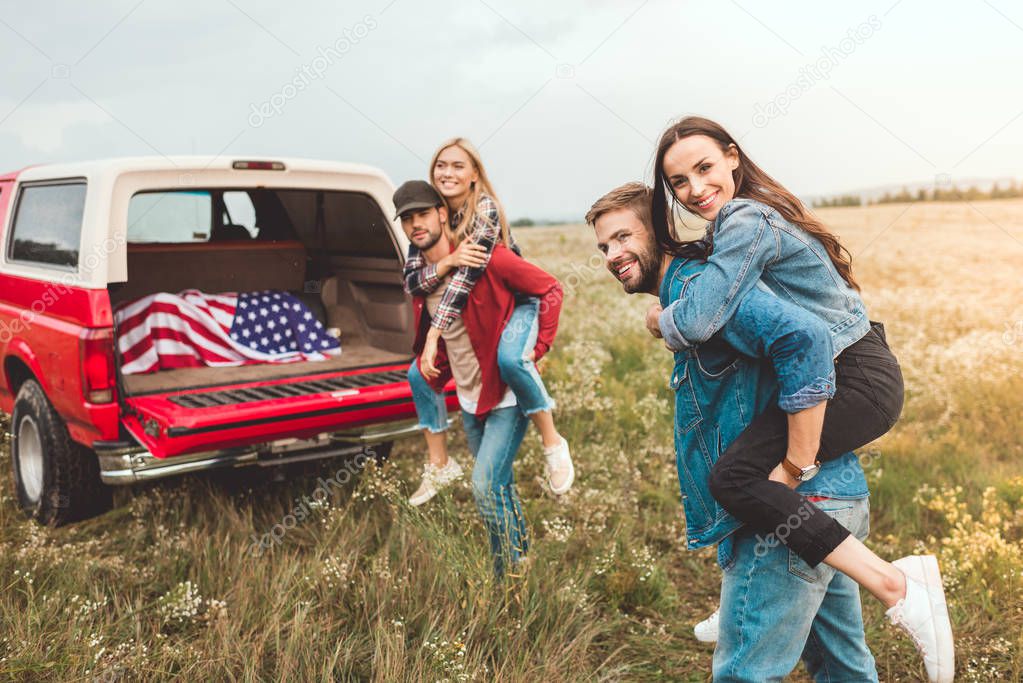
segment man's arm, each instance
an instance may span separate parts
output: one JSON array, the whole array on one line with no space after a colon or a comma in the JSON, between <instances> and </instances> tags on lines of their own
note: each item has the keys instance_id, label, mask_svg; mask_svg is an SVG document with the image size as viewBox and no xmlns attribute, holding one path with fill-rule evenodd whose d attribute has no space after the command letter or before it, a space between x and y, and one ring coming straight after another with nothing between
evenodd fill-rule
<instances>
[{"instance_id":1,"label":"man's arm","mask_svg":"<svg viewBox=\"0 0 1023 683\"><path fill-rule=\"evenodd\" d=\"M422 363L422 356L417 357L415 361L418 365L420 372L427 381L436 391L441 392L446 384L451 380L453 376L445 348L442 344L436 353L433 365L428 374Z\"/></svg>"}]
</instances>

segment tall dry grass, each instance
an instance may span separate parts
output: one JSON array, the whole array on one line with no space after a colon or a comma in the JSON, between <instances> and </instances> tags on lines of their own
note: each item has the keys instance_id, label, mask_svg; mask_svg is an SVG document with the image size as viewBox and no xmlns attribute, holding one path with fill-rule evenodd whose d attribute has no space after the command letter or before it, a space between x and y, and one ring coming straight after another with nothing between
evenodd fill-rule
<instances>
[{"instance_id":1,"label":"tall dry grass","mask_svg":"<svg viewBox=\"0 0 1023 683\"><path fill-rule=\"evenodd\" d=\"M119 491L113 512L61 530L23 522L8 488L0 505L0 678L7 680L184 680L547 681L707 681L712 651L693 640L690 627L715 607L720 576L711 550L687 553L671 445L671 399L666 383L670 357L641 329L646 297L626 298L600 265L587 227L519 230L525 254L559 276L568 288L561 332L544 374L559 405L558 423L573 445L579 478L571 493L558 501L543 493L540 443L530 434L515 468L532 531L533 566L525 575L494 583L484 534L464 484L417 511L402 501L415 484L424 449L416 440L402 442L382 468L371 464L260 558L250 554L251 535L265 533L338 467L336 463L288 469L282 482L263 472L238 471L192 477ZM924 548L942 557L958 644L960 681L1020 680L1023 675L1023 452L1018 432L1023 409L1023 202L1006 201L971 204L918 204L821 211L850 247L872 317L885 322L890 342L904 364L908 393L904 417L893 432L871 447L872 527L871 544L889 558ZM883 625L882 609L866 599L868 635L883 680L921 680L922 670L910 644ZM452 453L467 461L464 439L456 435Z\"/></svg>"}]
</instances>

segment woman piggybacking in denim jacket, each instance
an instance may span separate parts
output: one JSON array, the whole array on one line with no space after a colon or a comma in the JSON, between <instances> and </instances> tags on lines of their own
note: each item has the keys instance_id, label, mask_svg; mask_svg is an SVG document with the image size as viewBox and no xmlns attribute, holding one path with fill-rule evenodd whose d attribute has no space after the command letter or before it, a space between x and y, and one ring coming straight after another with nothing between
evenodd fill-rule
<instances>
[{"instance_id":1,"label":"woman piggybacking in denim jacket","mask_svg":"<svg viewBox=\"0 0 1023 683\"><path fill-rule=\"evenodd\" d=\"M931 681L951 681L954 671L953 637L936 557L910 556L890 563L878 557L833 518L811 504L793 488L814 478L825 462L859 448L887 432L900 416L903 400L903 381L898 362L887 346L883 326L869 321L852 272L850 255L835 236L803 207L799 200L750 160L722 126L700 117L687 117L667 129L657 149L652 216L655 236L663 252L707 260L703 272L691 282L683 298L662 309L656 305L648 315L648 328L675 350L706 342L733 317L747 294L760 286L818 316L828 325L835 358L835 393L833 399L812 387L786 405L771 407L756 418L728 447L711 470L710 491L724 509L756 531L776 537L812 567L822 562L847 574L886 605L890 619L909 633L922 654ZM673 222L677 205L711 222L705 240L685 243L677 239Z\"/></svg>"}]
</instances>

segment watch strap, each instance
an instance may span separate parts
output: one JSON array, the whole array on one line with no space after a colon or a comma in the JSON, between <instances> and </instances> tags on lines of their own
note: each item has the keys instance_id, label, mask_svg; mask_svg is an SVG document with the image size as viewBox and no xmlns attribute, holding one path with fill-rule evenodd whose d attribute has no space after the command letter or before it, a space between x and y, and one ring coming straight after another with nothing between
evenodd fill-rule
<instances>
[{"instance_id":1,"label":"watch strap","mask_svg":"<svg viewBox=\"0 0 1023 683\"><path fill-rule=\"evenodd\" d=\"M804 469L796 465L789 460L786 456L781 463L784 469L794 478L800 481L803 481ZM820 467L820 460L815 460L812 466Z\"/></svg>"},{"instance_id":2,"label":"watch strap","mask_svg":"<svg viewBox=\"0 0 1023 683\"><path fill-rule=\"evenodd\" d=\"M802 470L786 457L781 462L782 466L789 475L798 480L801 479L802 474Z\"/></svg>"}]
</instances>

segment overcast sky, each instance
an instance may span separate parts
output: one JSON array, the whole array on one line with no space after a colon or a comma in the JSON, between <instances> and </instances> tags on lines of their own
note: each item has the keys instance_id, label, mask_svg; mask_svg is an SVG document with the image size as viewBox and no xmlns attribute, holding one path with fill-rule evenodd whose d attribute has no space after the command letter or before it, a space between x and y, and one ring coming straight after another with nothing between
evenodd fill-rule
<instances>
[{"instance_id":1,"label":"overcast sky","mask_svg":"<svg viewBox=\"0 0 1023 683\"><path fill-rule=\"evenodd\" d=\"M4 65L0 97L0 157L4 171L35 163L116 156L185 153L307 157L364 162L383 168L395 182L426 175L428 160L440 140L463 134L480 146L493 182L511 217L579 219L596 197L623 181L649 178L654 143L669 120L693 112L721 121L762 167L802 196L937 178L1018 177L1023 156L1023 8L1006 0L945 3L915 0L851 3L682 2L671 0L527 0L285 2L262 0L19 2L1 1L0 52Z\"/></svg>"}]
</instances>

